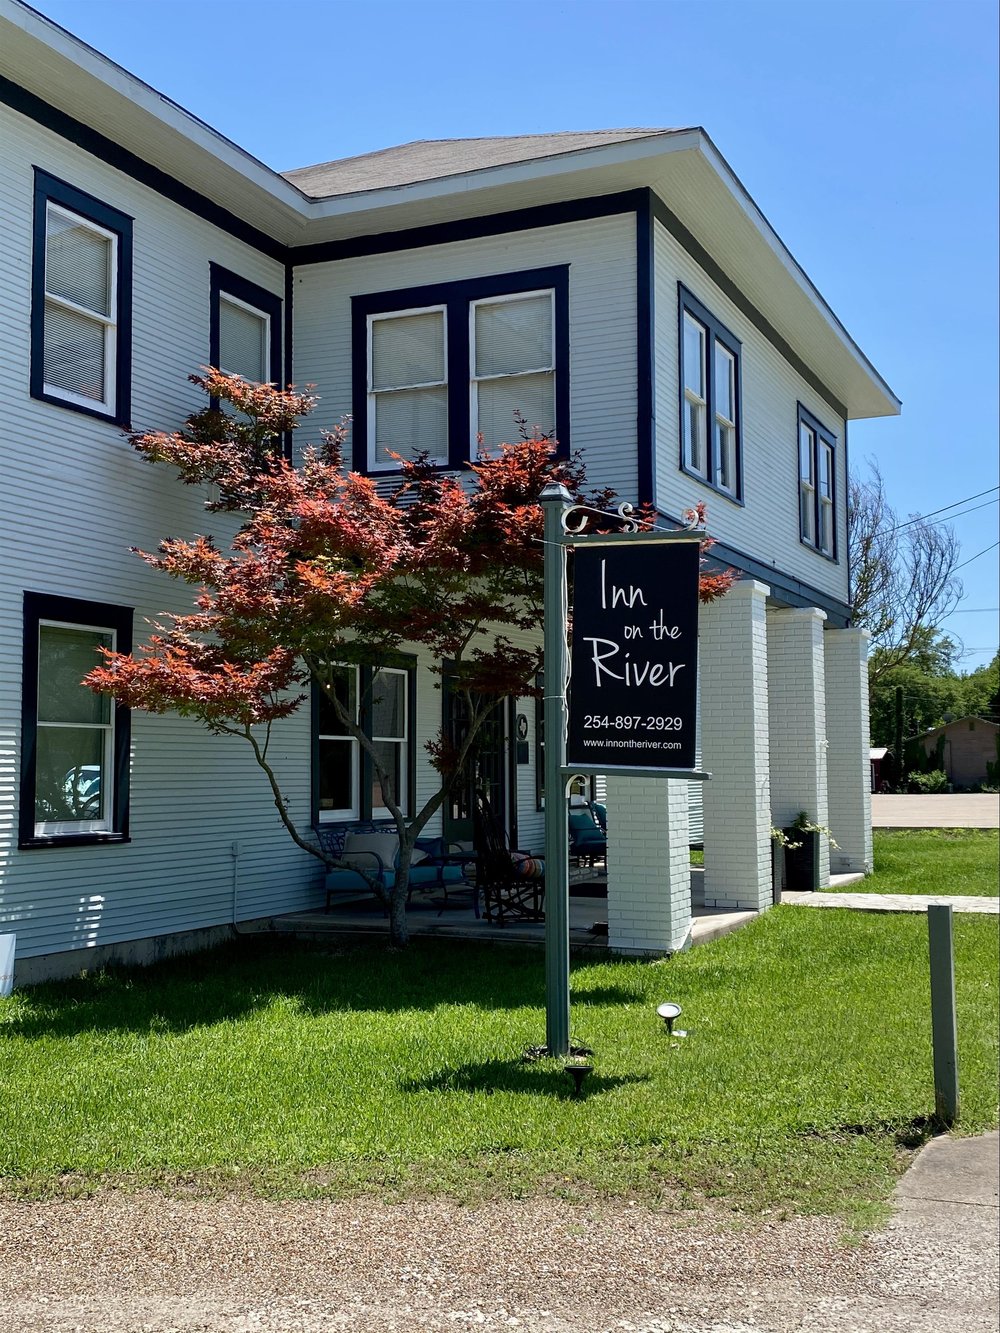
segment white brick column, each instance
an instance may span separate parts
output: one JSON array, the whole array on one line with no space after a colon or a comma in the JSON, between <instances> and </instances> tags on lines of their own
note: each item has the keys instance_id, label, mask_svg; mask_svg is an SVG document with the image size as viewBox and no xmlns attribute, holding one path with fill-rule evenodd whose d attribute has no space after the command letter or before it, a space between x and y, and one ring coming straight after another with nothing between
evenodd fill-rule
<instances>
[{"instance_id":1,"label":"white brick column","mask_svg":"<svg viewBox=\"0 0 1000 1333\"><path fill-rule=\"evenodd\" d=\"M691 928L691 885L687 814L687 784L683 781L609 775L607 779L608 843L607 851L609 948L626 953L672 953L688 946Z\"/></svg>"},{"instance_id":2,"label":"white brick column","mask_svg":"<svg viewBox=\"0 0 1000 1333\"><path fill-rule=\"evenodd\" d=\"M829 826L826 709L826 690L823 649L825 613L817 608L771 610L767 615L768 670L771 753L771 803L773 823L780 828L788 826L802 810L812 822ZM819 837L819 884L829 885L830 854L828 838Z\"/></svg>"},{"instance_id":3,"label":"white brick column","mask_svg":"<svg viewBox=\"0 0 1000 1333\"><path fill-rule=\"evenodd\" d=\"M741 580L722 599L700 608L699 666L702 766L714 776L703 785L704 817L705 905L761 911L772 903L771 865L766 608L767 586L754 580Z\"/></svg>"},{"instance_id":4,"label":"white brick column","mask_svg":"<svg viewBox=\"0 0 1000 1333\"><path fill-rule=\"evenodd\" d=\"M870 873L873 867L869 754L870 740L868 680L868 631L863 629L827 629L824 635L829 791L829 826L838 845L838 850L831 850L831 867L837 873L857 872Z\"/></svg>"}]
</instances>

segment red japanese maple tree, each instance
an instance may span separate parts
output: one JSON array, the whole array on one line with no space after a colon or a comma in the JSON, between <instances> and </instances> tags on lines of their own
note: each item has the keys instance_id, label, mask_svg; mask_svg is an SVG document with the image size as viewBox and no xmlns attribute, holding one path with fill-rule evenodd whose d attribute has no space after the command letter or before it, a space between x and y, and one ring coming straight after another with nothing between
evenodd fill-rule
<instances>
[{"instance_id":1,"label":"red japanese maple tree","mask_svg":"<svg viewBox=\"0 0 1000 1333\"><path fill-rule=\"evenodd\" d=\"M268 755L274 726L302 706L311 684L322 689L341 725L368 756L399 837L398 873L390 891L371 881L388 905L392 942L405 943L409 873L415 841L446 800L451 786L463 772L481 726L498 697L533 695L542 651L515 645L510 635L539 630L542 617L542 511L537 499L547 482L561 482L580 499L585 478L580 459L556 459L550 440L536 434L479 459L468 478L439 473L423 460L399 460L400 479L389 486L345 469L343 453L347 427L342 423L290 463L280 447L317 403L311 395L252 383L213 369L191 378L214 403L188 419L182 432L134 434L130 443L149 461L173 466L183 482L217 488L205 509L237 515L241 525L227 550L207 536L164 540L156 553L136 552L148 564L197 588L196 607L190 614L164 615L148 642L131 655L113 653L85 682L131 708L196 718L211 732L242 737L269 783L279 817L300 849L331 866L331 856L295 826ZM467 728L459 739L440 735L426 746L441 782L416 812L405 814L376 746L358 722L368 700L348 710L334 686L341 664L385 665L400 649L426 648L464 700ZM728 590L730 575L703 573L701 595L708 601ZM591 504L607 504L611 493L589 496Z\"/></svg>"}]
</instances>

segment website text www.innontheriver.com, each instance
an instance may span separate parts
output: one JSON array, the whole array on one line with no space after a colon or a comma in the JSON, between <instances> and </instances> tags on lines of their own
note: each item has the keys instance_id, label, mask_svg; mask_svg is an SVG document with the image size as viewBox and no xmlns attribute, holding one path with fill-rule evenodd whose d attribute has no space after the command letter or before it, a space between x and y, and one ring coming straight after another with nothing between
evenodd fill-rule
<instances>
[{"instance_id":1,"label":"website text www.innontheriver.com","mask_svg":"<svg viewBox=\"0 0 1000 1333\"><path fill-rule=\"evenodd\" d=\"M583 739L583 746L601 746L613 748L634 748L668 750L674 750L682 748L679 740L640 739L634 738L627 738Z\"/></svg>"}]
</instances>

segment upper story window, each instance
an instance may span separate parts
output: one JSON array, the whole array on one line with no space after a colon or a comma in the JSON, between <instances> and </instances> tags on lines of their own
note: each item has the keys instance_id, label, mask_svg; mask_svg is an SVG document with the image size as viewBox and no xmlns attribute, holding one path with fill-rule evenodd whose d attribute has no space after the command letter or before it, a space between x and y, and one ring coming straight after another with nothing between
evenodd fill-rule
<instances>
[{"instance_id":1,"label":"upper story window","mask_svg":"<svg viewBox=\"0 0 1000 1333\"><path fill-rule=\"evenodd\" d=\"M214 263L210 267L210 338L209 359L211 364L231 375L238 375L254 383L282 384L281 299L265 289Z\"/></svg>"},{"instance_id":2,"label":"upper story window","mask_svg":"<svg viewBox=\"0 0 1000 1333\"><path fill-rule=\"evenodd\" d=\"M31 392L34 397L126 425L130 414L132 219L36 168L32 288L31 360Z\"/></svg>"},{"instance_id":3,"label":"upper story window","mask_svg":"<svg viewBox=\"0 0 1000 1333\"><path fill-rule=\"evenodd\" d=\"M569 406L568 266L551 268L353 298L354 467L363 472L387 472L399 468L393 454L408 458L425 451L434 466L456 468L476 457L480 435L486 448L519 438L517 418L557 439L559 454L568 454Z\"/></svg>"},{"instance_id":4,"label":"upper story window","mask_svg":"<svg viewBox=\"0 0 1000 1333\"><path fill-rule=\"evenodd\" d=\"M447 310L442 306L370 315L369 320L368 371L368 469L397 468L393 453L408 457L425 450L433 463L446 466L448 458Z\"/></svg>"},{"instance_id":5,"label":"upper story window","mask_svg":"<svg viewBox=\"0 0 1000 1333\"><path fill-rule=\"evenodd\" d=\"M835 436L799 403L798 420L799 497L800 540L831 560L837 557L836 536Z\"/></svg>"},{"instance_id":6,"label":"upper story window","mask_svg":"<svg viewBox=\"0 0 1000 1333\"><path fill-rule=\"evenodd\" d=\"M131 651L132 610L128 608L30 592L24 594L24 618L22 706L22 749L19 844L28 847L66 842L123 840L127 830L129 731L129 711L80 684L85 674L103 662L101 650Z\"/></svg>"},{"instance_id":7,"label":"upper story window","mask_svg":"<svg viewBox=\"0 0 1000 1333\"><path fill-rule=\"evenodd\" d=\"M679 289L680 306L681 390L681 465L683 469L734 500L742 502L742 475L740 342L701 305L682 285Z\"/></svg>"}]
</instances>

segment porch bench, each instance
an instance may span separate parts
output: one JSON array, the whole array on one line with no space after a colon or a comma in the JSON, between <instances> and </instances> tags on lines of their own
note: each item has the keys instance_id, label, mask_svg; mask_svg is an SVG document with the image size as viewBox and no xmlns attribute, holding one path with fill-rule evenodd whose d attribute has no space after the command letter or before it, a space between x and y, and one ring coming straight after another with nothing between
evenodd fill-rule
<instances>
[{"instance_id":1,"label":"porch bench","mask_svg":"<svg viewBox=\"0 0 1000 1333\"><path fill-rule=\"evenodd\" d=\"M344 863L327 872L325 879L326 907L328 913L335 897L347 902L376 893L370 880L378 882L388 894L395 884L398 864L398 837L395 831L370 825L340 827L328 831L318 828L317 835L323 850ZM417 838L409 874L407 902L411 901L414 892L428 896L441 892L447 907L449 889L468 888L472 890L475 915L479 916L478 891L466 881L462 849L438 837Z\"/></svg>"}]
</instances>

